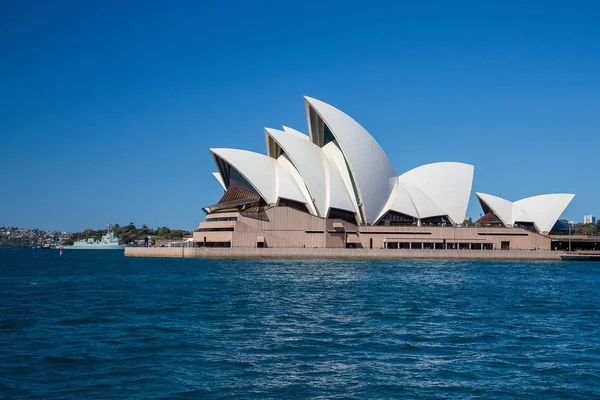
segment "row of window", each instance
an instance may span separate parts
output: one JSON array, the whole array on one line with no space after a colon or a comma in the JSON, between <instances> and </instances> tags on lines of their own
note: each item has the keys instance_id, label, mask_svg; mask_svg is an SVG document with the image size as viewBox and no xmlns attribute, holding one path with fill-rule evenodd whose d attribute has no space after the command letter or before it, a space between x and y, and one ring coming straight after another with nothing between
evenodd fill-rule
<instances>
[{"instance_id":1,"label":"row of window","mask_svg":"<svg viewBox=\"0 0 600 400\"><path fill-rule=\"evenodd\" d=\"M216 217L206 218L205 221L208 222L212 222L231 221L237 221L237 217L235 216L232 216L228 217Z\"/></svg>"},{"instance_id":2,"label":"row of window","mask_svg":"<svg viewBox=\"0 0 600 400\"><path fill-rule=\"evenodd\" d=\"M449 249L470 250L494 250L494 243L440 243L418 242L387 242L384 246L388 249L425 249L440 250Z\"/></svg>"},{"instance_id":3,"label":"row of window","mask_svg":"<svg viewBox=\"0 0 600 400\"><path fill-rule=\"evenodd\" d=\"M201 242L197 242L195 245L195 247L231 247L231 242L207 242L205 243Z\"/></svg>"},{"instance_id":4,"label":"row of window","mask_svg":"<svg viewBox=\"0 0 600 400\"><path fill-rule=\"evenodd\" d=\"M234 231L234 227L217 227L215 228L199 228L194 231L196 232L213 232Z\"/></svg>"}]
</instances>

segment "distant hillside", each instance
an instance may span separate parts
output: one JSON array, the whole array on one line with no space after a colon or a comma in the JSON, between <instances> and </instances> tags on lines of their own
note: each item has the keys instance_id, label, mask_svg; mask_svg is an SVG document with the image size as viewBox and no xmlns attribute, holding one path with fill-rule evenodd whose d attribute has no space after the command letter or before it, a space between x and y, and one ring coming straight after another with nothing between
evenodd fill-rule
<instances>
[{"instance_id":1,"label":"distant hillside","mask_svg":"<svg viewBox=\"0 0 600 400\"><path fill-rule=\"evenodd\" d=\"M0 229L0 248L12 248L35 247L40 247L44 245L50 245L52 246L59 245L68 238L69 234L70 233L58 231L47 231L36 229L30 229L14 227L5 227L3 225Z\"/></svg>"},{"instance_id":2,"label":"distant hillside","mask_svg":"<svg viewBox=\"0 0 600 400\"><path fill-rule=\"evenodd\" d=\"M137 240L143 240L147 237L152 240L164 239L173 240L178 240L183 239L184 235L192 234L190 231L172 229L165 227L159 227L155 229L150 228L146 225L142 225L142 227L138 228L131 222L130 224L123 226L117 224L113 225L113 230L116 236L123 240L125 244L127 244ZM69 238L65 243L67 245L71 245L77 240L93 238L98 240L107 233L107 229L99 230L87 229L81 232L72 233Z\"/></svg>"}]
</instances>

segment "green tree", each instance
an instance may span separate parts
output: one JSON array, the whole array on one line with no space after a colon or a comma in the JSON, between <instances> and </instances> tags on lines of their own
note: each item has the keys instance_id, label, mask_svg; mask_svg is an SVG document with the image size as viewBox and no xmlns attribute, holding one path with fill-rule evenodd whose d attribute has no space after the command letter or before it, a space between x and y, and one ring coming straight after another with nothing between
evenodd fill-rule
<instances>
[{"instance_id":1,"label":"green tree","mask_svg":"<svg viewBox=\"0 0 600 400\"><path fill-rule=\"evenodd\" d=\"M598 226L597 224L587 224L579 223L574 225L575 233L575 234L586 235L597 235L599 231Z\"/></svg>"},{"instance_id":2,"label":"green tree","mask_svg":"<svg viewBox=\"0 0 600 400\"><path fill-rule=\"evenodd\" d=\"M160 227L155 230L150 228L145 223L142 228L138 228L132 223L122 227L120 225L116 224L112 226L113 231L117 237L121 239L126 245L137 240L145 240L146 237L156 239L181 240L185 235L192 233L185 230L172 230L166 227ZM87 229L83 231L71 234L66 244L71 245L78 240L92 238L100 240L102 236L106 234L108 230L99 230Z\"/></svg>"}]
</instances>

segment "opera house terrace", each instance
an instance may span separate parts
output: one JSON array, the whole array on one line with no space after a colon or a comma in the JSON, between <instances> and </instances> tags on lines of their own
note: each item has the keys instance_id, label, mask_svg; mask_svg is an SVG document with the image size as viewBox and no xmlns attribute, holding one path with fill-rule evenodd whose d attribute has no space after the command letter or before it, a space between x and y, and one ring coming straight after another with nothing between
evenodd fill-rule
<instances>
[{"instance_id":1,"label":"opera house terrace","mask_svg":"<svg viewBox=\"0 0 600 400\"><path fill-rule=\"evenodd\" d=\"M291 249L342 248L425 250L553 250L557 248L550 235L560 216L575 195L571 194L548 194L535 196L513 202L493 195L477 193L484 215L470 227L463 226L472 187L474 166L459 162L440 162L423 165L398 175L385 152L369 132L347 114L328 104L313 98L304 97L308 130L308 135L288 127L264 130L266 154L228 148L210 148L217 170L213 174L225 193L215 204L204 207L206 217L193 234L193 247L203 247L205 252L212 248L284 248Z\"/></svg>"}]
</instances>

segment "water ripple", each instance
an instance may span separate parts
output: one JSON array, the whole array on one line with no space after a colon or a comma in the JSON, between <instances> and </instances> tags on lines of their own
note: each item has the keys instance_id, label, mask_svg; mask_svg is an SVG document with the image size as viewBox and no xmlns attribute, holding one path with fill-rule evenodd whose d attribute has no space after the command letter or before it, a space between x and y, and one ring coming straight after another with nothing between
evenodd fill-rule
<instances>
[{"instance_id":1,"label":"water ripple","mask_svg":"<svg viewBox=\"0 0 600 400\"><path fill-rule=\"evenodd\" d=\"M103 254L67 253L61 258L52 252L26 250L1 253L0 275L0 397L26 399L109 398L306 398L325 399L348 398L600 398L600 272L594 264L535 262L284 260L198 260L134 259L110 252Z\"/></svg>"}]
</instances>

